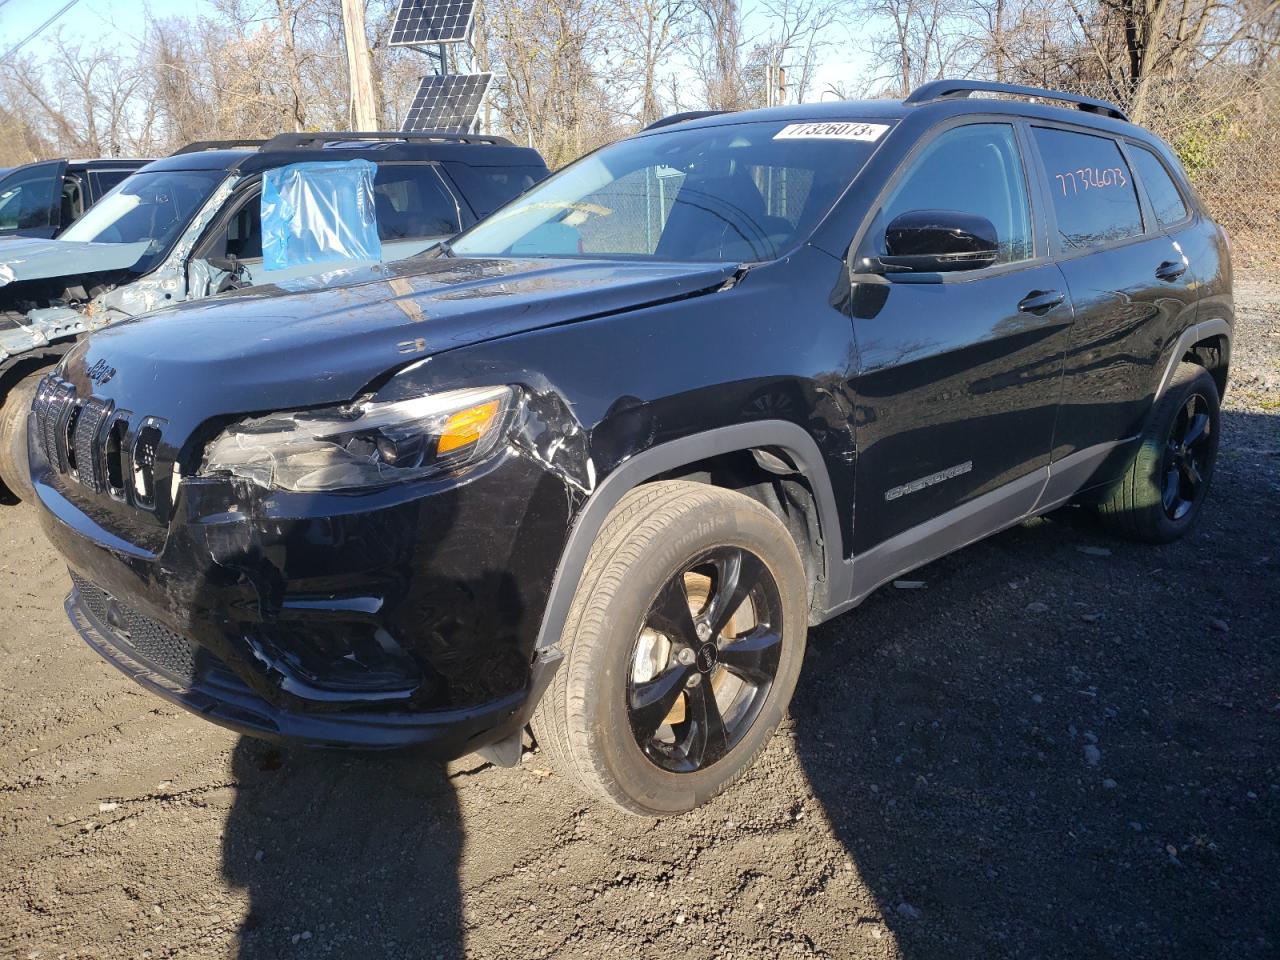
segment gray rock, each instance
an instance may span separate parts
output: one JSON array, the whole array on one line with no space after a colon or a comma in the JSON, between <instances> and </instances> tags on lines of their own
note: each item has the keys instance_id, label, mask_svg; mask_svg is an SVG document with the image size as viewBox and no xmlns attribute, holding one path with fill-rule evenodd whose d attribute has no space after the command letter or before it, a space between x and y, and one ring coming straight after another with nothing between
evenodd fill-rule
<instances>
[{"instance_id":1,"label":"gray rock","mask_svg":"<svg viewBox=\"0 0 1280 960\"><path fill-rule=\"evenodd\" d=\"M898 915L906 919L913 920L922 920L923 914L919 909L904 901L897 906L896 911Z\"/></svg>"},{"instance_id":2,"label":"gray rock","mask_svg":"<svg viewBox=\"0 0 1280 960\"><path fill-rule=\"evenodd\" d=\"M1042 602L1036 601L1026 604L1025 611L1029 613L1046 613L1049 609L1048 605Z\"/></svg>"},{"instance_id":3,"label":"gray rock","mask_svg":"<svg viewBox=\"0 0 1280 960\"><path fill-rule=\"evenodd\" d=\"M1085 745L1083 752L1086 762L1091 766L1096 766L1100 761L1102 757L1102 751L1094 744L1090 743Z\"/></svg>"}]
</instances>

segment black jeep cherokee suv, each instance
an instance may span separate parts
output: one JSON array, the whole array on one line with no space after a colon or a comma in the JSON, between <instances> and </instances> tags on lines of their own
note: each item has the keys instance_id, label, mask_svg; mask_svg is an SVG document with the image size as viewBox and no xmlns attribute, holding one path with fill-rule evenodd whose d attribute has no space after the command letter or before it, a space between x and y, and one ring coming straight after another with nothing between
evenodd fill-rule
<instances>
[{"instance_id":1,"label":"black jeep cherokee suv","mask_svg":"<svg viewBox=\"0 0 1280 960\"><path fill-rule=\"evenodd\" d=\"M1228 248L1167 147L1109 104L1025 88L939 81L900 101L826 103L713 116L678 117L587 156L442 247L419 258L185 306L101 332L75 348L38 390L29 449L44 528L73 570L67 613L92 648L155 692L235 730L332 746L423 745L444 756L476 750L512 763L526 722L562 771L626 810L655 816L691 809L740 776L783 717L800 669L808 627L849 609L890 578L1035 514L1088 498L1123 532L1157 543L1181 536L1196 519L1212 474L1233 325Z\"/></svg>"}]
</instances>

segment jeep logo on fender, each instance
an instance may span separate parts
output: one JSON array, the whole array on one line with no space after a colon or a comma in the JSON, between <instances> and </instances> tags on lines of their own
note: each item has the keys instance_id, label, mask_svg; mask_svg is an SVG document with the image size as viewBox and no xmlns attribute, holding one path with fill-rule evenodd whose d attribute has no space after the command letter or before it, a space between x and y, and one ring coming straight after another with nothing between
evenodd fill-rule
<instances>
[{"instance_id":1,"label":"jeep logo on fender","mask_svg":"<svg viewBox=\"0 0 1280 960\"><path fill-rule=\"evenodd\" d=\"M117 372L115 368L107 364L105 360L100 359L85 371L89 379L100 385L104 385L112 379Z\"/></svg>"}]
</instances>

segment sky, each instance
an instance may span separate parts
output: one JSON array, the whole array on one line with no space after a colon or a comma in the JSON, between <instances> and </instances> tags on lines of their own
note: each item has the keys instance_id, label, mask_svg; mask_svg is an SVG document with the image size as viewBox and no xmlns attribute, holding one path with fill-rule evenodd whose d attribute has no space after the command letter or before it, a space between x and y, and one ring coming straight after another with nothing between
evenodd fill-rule
<instances>
[{"instance_id":1,"label":"sky","mask_svg":"<svg viewBox=\"0 0 1280 960\"><path fill-rule=\"evenodd\" d=\"M124 47L130 46L139 38L146 18L216 12L207 0L79 0L24 49L24 53L39 52L40 44L61 29L65 37ZM0 56L5 53L65 5L69 0L0 0ZM819 70L810 99L818 99L821 90L834 82L850 86L866 64L866 57L847 30L836 28L833 47ZM744 0L748 32L752 32L753 8L758 7L758 0Z\"/></svg>"},{"instance_id":2,"label":"sky","mask_svg":"<svg viewBox=\"0 0 1280 960\"><path fill-rule=\"evenodd\" d=\"M168 0L79 0L26 47L23 52L38 52L40 43L60 28L68 38L86 39L100 39L105 43L131 44L140 34L149 10L151 16L189 15L198 12L212 12L212 6L205 0L189 0L179 3ZM0 0L0 52L7 51L63 7L69 0Z\"/></svg>"}]
</instances>

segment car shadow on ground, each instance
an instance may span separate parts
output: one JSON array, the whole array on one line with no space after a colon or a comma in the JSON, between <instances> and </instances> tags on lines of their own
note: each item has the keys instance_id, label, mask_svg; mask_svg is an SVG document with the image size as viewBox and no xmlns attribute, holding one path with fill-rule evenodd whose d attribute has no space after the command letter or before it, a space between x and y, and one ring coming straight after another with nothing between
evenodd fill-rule
<instances>
[{"instance_id":1,"label":"car shadow on ground","mask_svg":"<svg viewBox=\"0 0 1280 960\"><path fill-rule=\"evenodd\" d=\"M1158 549L1113 540L1081 509L1027 523L912 573L925 589L884 588L853 612L810 632L807 662L790 714L796 752L832 830L876 899L904 958L958 957L1265 956L1280 940L1276 911L1280 838L1274 828L1276 677L1279 673L1275 481L1235 454L1224 457L1204 524L1184 542ZM458 957L466 954L460 874L465 839L457 795L443 768L412 753L378 755L285 749L242 737L231 758L238 789L224 835L223 871L228 883L248 891L249 911L239 933L240 958L288 956L306 941L334 956Z\"/></svg>"},{"instance_id":2,"label":"car shadow on ground","mask_svg":"<svg viewBox=\"0 0 1280 960\"><path fill-rule=\"evenodd\" d=\"M1244 455L1224 455L1202 524L1183 542L1159 548L1111 539L1087 510L1072 508L1013 529L912 574L922 589L881 589L858 610L812 631L804 674L792 707L797 751L817 799L907 957L1272 956L1280 941L1277 804L1276 730L1280 611L1274 469L1259 474ZM1227 413L1227 428L1257 427L1256 417Z\"/></svg>"},{"instance_id":3,"label":"car shadow on ground","mask_svg":"<svg viewBox=\"0 0 1280 960\"><path fill-rule=\"evenodd\" d=\"M223 874L230 884L247 890L250 905L239 933L239 958L276 958L306 947L334 956L452 958L464 955L458 871L464 842L456 795L443 767L411 752L381 755L282 748L244 736L233 750L232 771L238 786L223 840Z\"/></svg>"}]
</instances>

